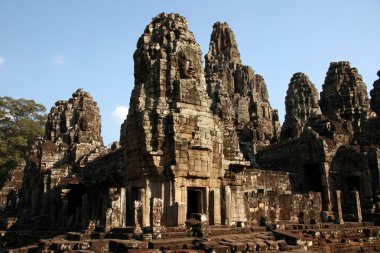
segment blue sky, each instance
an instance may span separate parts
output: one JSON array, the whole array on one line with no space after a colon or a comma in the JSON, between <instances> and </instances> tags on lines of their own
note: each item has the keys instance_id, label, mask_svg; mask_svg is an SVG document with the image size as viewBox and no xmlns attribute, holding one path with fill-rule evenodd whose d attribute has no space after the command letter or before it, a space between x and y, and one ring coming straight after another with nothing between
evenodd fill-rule
<instances>
[{"instance_id":1,"label":"blue sky","mask_svg":"<svg viewBox=\"0 0 380 253\"><path fill-rule=\"evenodd\" d=\"M176 12L187 18L190 27L202 49L203 54L207 53L212 26L215 21L226 21L234 31L243 63L252 66L256 73L263 75L267 84L272 107L279 109L281 121L284 116L284 100L290 79L295 72L305 72L320 92L330 61L348 60L359 70L369 90L373 88L373 83L377 78L376 74L380 67L380 0L268 0L264 1L168 0L135 1L117 0L67 0L63 1L53 0L22 1L17 0L0 0L0 96L22 97L32 99L45 105L49 111L56 100L69 99L76 88L83 88L91 93L99 105L102 115L102 129L105 145L119 139L121 121L116 116L122 114L128 106L131 92L134 84L133 69L133 54L138 39L147 24L160 12Z\"/></svg>"}]
</instances>

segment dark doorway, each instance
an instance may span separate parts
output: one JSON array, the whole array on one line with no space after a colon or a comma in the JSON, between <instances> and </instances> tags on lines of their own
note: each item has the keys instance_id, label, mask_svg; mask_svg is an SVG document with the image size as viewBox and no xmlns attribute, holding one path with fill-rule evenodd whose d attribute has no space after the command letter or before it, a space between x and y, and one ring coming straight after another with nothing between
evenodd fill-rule
<instances>
[{"instance_id":1,"label":"dark doorway","mask_svg":"<svg viewBox=\"0 0 380 253\"><path fill-rule=\"evenodd\" d=\"M304 166L304 191L307 192L311 191L318 192L322 192L322 186L321 173L320 173L318 164L309 164Z\"/></svg>"},{"instance_id":2,"label":"dark doorway","mask_svg":"<svg viewBox=\"0 0 380 253\"><path fill-rule=\"evenodd\" d=\"M204 189L202 188L188 188L187 197L187 217L188 219L191 218L191 214L196 213L203 213L204 209L203 207L203 203Z\"/></svg>"},{"instance_id":3,"label":"dark doorway","mask_svg":"<svg viewBox=\"0 0 380 253\"><path fill-rule=\"evenodd\" d=\"M85 192L85 188L83 185L77 184L79 185L70 185L67 187L71 189L67 196L68 202L68 226L77 226L79 225L81 221L82 205L82 197Z\"/></svg>"},{"instance_id":4,"label":"dark doorway","mask_svg":"<svg viewBox=\"0 0 380 253\"><path fill-rule=\"evenodd\" d=\"M347 186L347 188L349 192L354 191L358 191L360 194L360 185L359 176L350 176L346 178Z\"/></svg>"}]
</instances>

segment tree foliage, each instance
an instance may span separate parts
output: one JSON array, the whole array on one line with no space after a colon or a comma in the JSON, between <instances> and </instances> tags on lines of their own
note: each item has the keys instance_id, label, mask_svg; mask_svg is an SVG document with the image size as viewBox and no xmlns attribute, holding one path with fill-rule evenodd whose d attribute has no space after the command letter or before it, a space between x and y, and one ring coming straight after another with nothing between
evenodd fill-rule
<instances>
[{"instance_id":1,"label":"tree foliage","mask_svg":"<svg viewBox=\"0 0 380 253\"><path fill-rule=\"evenodd\" d=\"M41 104L36 103L34 100L22 99L14 99L10 97L0 97L0 184L10 169L14 168L21 163L24 162L28 155L29 148L34 142L36 138L43 135L44 129L44 125L46 120L45 107Z\"/></svg>"}]
</instances>

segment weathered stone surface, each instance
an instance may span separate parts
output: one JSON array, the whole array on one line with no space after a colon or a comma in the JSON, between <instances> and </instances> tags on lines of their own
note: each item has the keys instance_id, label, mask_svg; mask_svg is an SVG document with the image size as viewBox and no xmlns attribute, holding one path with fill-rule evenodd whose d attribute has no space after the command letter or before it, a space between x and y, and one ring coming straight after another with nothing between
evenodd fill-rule
<instances>
[{"instance_id":1,"label":"weathered stone surface","mask_svg":"<svg viewBox=\"0 0 380 253\"><path fill-rule=\"evenodd\" d=\"M76 143L88 143L97 142L102 143L101 130L101 118L99 109L96 103L90 94L82 89L78 89L75 93L72 94L72 98L67 101L57 101L54 107L51 108L46 126L45 135L45 139L55 142L60 140L69 145Z\"/></svg>"},{"instance_id":2,"label":"weathered stone surface","mask_svg":"<svg viewBox=\"0 0 380 253\"><path fill-rule=\"evenodd\" d=\"M126 152L126 167L127 177L133 177L139 175L152 175L163 172L165 168L170 168L171 173L177 176L195 175L209 177L210 172L218 172L221 162L221 155L219 150L222 146L221 141L222 137L221 126L218 119L209 111L210 103L207 93L202 65L200 48L193 35L188 29L187 21L182 17L176 14L159 14L147 27L138 42L137 49L134 55L135 63L135 86L131 96L130 109L127 119L123 125L121 136L121 145L125 146Z\"/></svg>"},{"instance_id":3,"label":"weathered stone surface","mask_svg":"<svg viewBox=\"0 0 380 253\"><path fill-rule=\"evenodd\" d=\"M236 136L238 136L246 159L252 160L252 154L255 154L257 149L270 144L278 140L280 129L277 112L270 107L266 85L262 76L255 74L252 68L248 66L242 65L234 34L226 23L218 22L214 24L210 42L209 51L205 57L206 61L206 75L207 89L209 94L212 99L212 111L221 118L224 124L225 131L224 140L225 145L224 154L227 159L235 160L239 149L238 143L236 143Z\"/></svg>"},{"instance_id":4,"label":"weathered stone surface","mask_svg":"<svg viewBox=\"0 0 380 253\"><path fill-rule=\"evenodd\" d=\"M303 73L298 72L294 74L291 80L287 91L287 95L285 99L285 107L286 111L285 120L282 126L281 133L281 139L284 140L291 138L299 137L305 126L308 121L309 117L316 115L320 113L318 102L318 94L316 89L313 83L309 80L308 76Z\"/></svg>"},{"instance_id":5,"label":"weathered stone surface","mask_svg":"<svg viewBox=\"0 0 380 253\"><path fill-rule=\"evenodd\" d=\"M371 109L378 115L380 115L380 69L377 73L379 79L374 82L373 84L373 88L370 92L371 97L370 104Z\"/></svg>"},{"instance_id":6,"label":"weathered stone surface","mask_svg":"<svg viewBox=\"0 0 380 253\"><path fill-rule=\"evenodd\" d=\"M369 101L367 92L367 88L361 76L356 68L351 68L350 62L332 62L326 75L325 81L322 87L323 89L321 93L320 106L322 113L333 120L343 120L352 126L353 131L356 135L360 133L360 128L365 122L368 116L369 106Z\"/></svg>"}]
</instances>

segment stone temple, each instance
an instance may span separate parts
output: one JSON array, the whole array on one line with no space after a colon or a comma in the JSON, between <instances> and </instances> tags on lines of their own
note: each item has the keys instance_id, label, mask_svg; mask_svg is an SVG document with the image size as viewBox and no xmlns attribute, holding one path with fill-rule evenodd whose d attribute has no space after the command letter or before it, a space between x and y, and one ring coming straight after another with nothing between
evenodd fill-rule
<instances>
[{"instance_id":1,"label":"stone temple","mask_svg":"<svg viewBox=\"0 0 380 253\"><path fill-rule=\"evenodd\" d=\"M0 214L0 247L6 252L195 252L207 253L303 251L326 252L376 252L380 247L380 119L380 79L374 82L369 99L366 86L358 70L346 62L331 62L320 95L305 73L295 73L290 81L285 101L286 114L284 124L280 124L277 110L271 107L264 78L242 63L234 34L227 24L218 22L214 24L204 66L200 48L188 26L186 19L179 15L162 13L153 19L138 40L134 58L134 83L128 116L121 127L120 140L107 149L102 142L100 110L91 95L81 89L76 90L68 101L58 101L49 113L44 137L36 140L27 163L11 171L0 192L1 209Z\"/></svg>"}]
</instances>

